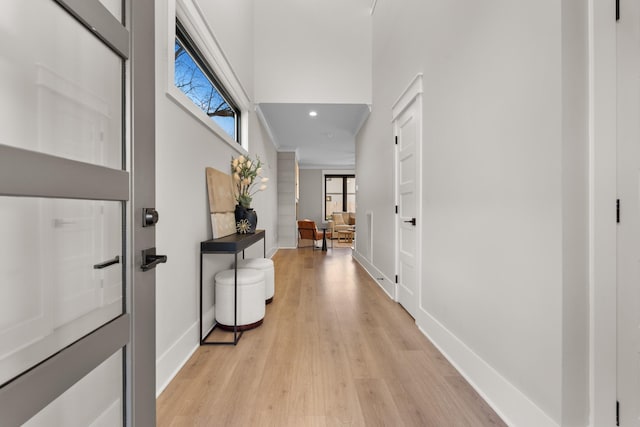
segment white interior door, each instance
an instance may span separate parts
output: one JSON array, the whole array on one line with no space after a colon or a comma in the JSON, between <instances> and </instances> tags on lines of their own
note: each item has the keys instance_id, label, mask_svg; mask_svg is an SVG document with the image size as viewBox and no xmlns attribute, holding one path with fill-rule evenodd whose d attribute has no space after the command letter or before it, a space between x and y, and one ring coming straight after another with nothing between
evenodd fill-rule
<instances>
[{"instance_id":1,"label":"white interior door","mask_svg":"<svg viewBox=\"0 0 640 427\"><path fill-rule=\"evenodd\" d=\"M619 426L640 426L640 80L640 7L636 1L624 0L621 3L621 17L617 25L617 106L618 114L617 137L617 189L620 202L620 221L617 227L617 323L617 397L619 404Z\"/></svg>"},{"instance_id":2,"label":"white interior door","mask_svg":"<svg viewBox=\"0 0 640 427\"><path fill-rule=\"evenodd\" d=\"M134 389L143 389L154 403L154 377L136 384L137 362L133 354L143 354L146 358L141 365L154 365L155 345L150 346L151 357L143 351L134 352L136 331L144 328L144 336L154 335L154 316L132 316L138 303L131 287L138 243L133 240L132 213L136 206L130 193L131 148L153 152L153 138L138 140L127 131L129 112L134 123L136 107L130 101L130 36L122 17L136 18L126 2L102 0L4 0L0 17L0 114L4 120L0 130L0 425L9 426L153 425L153 421L134 423L132 416L136 408ZM146 186L140 193L154 193L153 183L141 179L154 173L141 162L134 172ZM143 109L153 112L153 90ZM146 9L147 19L153 21L153 7ZM146 81L153 72L153 59L150 70L144 70ZM155 420L155 406L146 420ZM145 302L153 308L154 298ZM140 285L154 280L151 276Z\"/></svg>"},{"instance_id":3,"label":"white interior door","mask_svg":"<svg viewBox=\"0 0 640 427\"><path fill-rule=\"evenodd\" d=\"M396 188L398 212L397 217L397 300L415 320L417 313L420 270L419 265L419 247L420 181L420 160L421 120L419 104L417 97L396 117L394 124L397 140L396 171Z\"/></svg>"}]
</instances>

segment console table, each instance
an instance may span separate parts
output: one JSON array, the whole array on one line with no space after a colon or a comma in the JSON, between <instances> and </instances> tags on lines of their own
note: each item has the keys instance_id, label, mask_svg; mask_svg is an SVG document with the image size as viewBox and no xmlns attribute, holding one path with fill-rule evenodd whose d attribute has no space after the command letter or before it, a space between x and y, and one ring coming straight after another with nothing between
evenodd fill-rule
<instances>
[{"instance_id":1,"label":"console table","mask_svg":"<svg viewBox=\"0 0 640 427\"><path fill-rule=\"evenodd\" d=\"M242 256L244 259L244 250L258 241L263 240L263 251L265 259L266 257L266 243L264 230L256 230L255 234L234 234L220 238L202 241L200 245L200 294L199 339L201 345L236 345L242 335L243 331L237 331L237 269L238 253L242 252ZM203 258L204 254L234 254L234 267L235 271L234 278L234 340L230 341L214 342L206 340L216 327L217 323L203 336Z\"/></svg>"}]
</instances>

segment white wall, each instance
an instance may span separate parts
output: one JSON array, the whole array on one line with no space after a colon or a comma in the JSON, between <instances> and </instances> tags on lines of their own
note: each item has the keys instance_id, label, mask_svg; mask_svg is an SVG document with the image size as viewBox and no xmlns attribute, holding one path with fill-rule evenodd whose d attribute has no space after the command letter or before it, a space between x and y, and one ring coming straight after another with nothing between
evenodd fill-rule
<instances>
[{"instance_id":1,"label":"white wall","mask_svg":"<svg viewBox=\"0 0 640 427\"><path fill-rule=\"evenodd\" d=\"M314 103L371 103L371 37L370 0L345 1L341 0L308 1L290 0L255 1L255 99L256 103L273 102Z\"/></svg>"},{"instance_id":2,"label":"white wall","mask_svg":"<svg viewBox=\"0 0 640 427\"><path fill-rule=\"evenodd\" d=\"M391 107L417 73L424 73L422 219L423 265L418 326L435 342L509 423L521 425L585 424L588 412L586 404L586 276L586 114L586 55L585 6L574 2L562 11L557 1L521 2L455 0L450 2L400 0L396 2L378 2L373 19L373 110L357 139L358 223L365 224L367 211L376 219L371 268L389 278L395 275L394 248L386 243L394 240L394 194ZM369 243L359 238L356 257L366 258L359 245Z\"/></svg>"},{"instance_id":3,"label":"white wall","mask_svg":"<svg viewBox=\"0 0 640 427\"><path fill-rule=\"evenodd\" d=\"M219 43L223 48L226 56L238 78L242 83L248 94L253 97L254 89L254 54L253 50L254 40L254 22L253 18L254 0L236 0L231 2L224 0L199 0L199 4L209 23L209 27Z\"/></svg>"},{"instance_id":4,"label":"white wall","mask_svg":"<svg viewBox=\"0 0 640 427\"><path fill-rule=\"evenodd\" d=\"M586 125L588 113L587 71L588 67L588 45L586 36L588 29L588 13L586 1L570 0L562 3L562 163L563 278L562 313L562 410L561 426L583 426L589 423L589 294L588 290L589 272L587 268L589 254L588 221L588 192L585 183L588 179L588 130Z\"/></svg>"},{"instance_id":5,"label":"white wall","mask_svg":"<svg viewBox=\"0 0 640 427\"><path fill-rule=\"evenodd\" d=\"M296 168L297 158L295 152L280 152L277 154L278 170L278 221L277 225L278 229L278 246L284 248L295 248L297 244L296 202Z\"/></svg>"},{"instance_id":6,"label":"white wall","mask_svg":"<svg viewBox=\"0 0 640 427\"><path fill-rule=\"evenodd\" d=\"M323 221L323 177L322 170L318 169L300 169L300 193L298 209L298 219L310 219L316 222L317 226L320 227Z\"/></svg>"},{"instance_id":7,"label":"white wall","mask_svg":"<svg viewBox=\"0 0 640 427\"><path fill-rule=\"evenodd\" d=\"M157 94L156 197L160 220L157 226L157 249L168 256L168 262L156 270L157 388L160 392L198 345L199 291L199 243L212 237L208 206L205 171L208 166L227 172L231 157L244 152L239 146L230 145L167 94L167 67L173 60L173 34L175 22L174 2L170 0L157 1L156 32L157 64ZM245 35L253 31L249 12L252 1L240 1L214 7L210 2L201 2L210 28L235 74L249 96L252 83L251 57L253 53L252 38ZM258 227L266 230L267 255L273 254L277 246L277 159L275 150L258 121L254 112L249 109L249 150L252 156L258 155L266 162L265 175L271 178L268 189L254 196L253 206L258 214ZM205 320L210 326L213 313L211 305L214 273L231 266L232 256L220 255L206 255L205 260ZM247 250L247 256L263 255L261 242Z\"/></svg>"}]
</instances>

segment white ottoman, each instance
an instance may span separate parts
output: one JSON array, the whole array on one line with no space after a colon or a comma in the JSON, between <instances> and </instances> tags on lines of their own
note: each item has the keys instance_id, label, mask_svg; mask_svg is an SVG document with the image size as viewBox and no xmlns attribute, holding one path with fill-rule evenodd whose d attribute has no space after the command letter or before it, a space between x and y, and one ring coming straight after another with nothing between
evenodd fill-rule
<instances>
[{"instance_id":1,"label":"white ottoman","mask_svg":"<svg viewBox=\"0 0 640 427\"><path fill-rule=\"evenodd\" d=\"M260 270L250 269L237 269L237 326L240 331L254 328L261 325L265 314L264 294L265 282L264 274ZM234 326L234 269L220 271L215 277L215 317L219 327L225 330L233 330Z\"/></svg>"},{"instance_id":2,"label":"white ottoman","mask_svg":"<svg viewBox=\"0 0 640 427\"><path fill-rule=\"evenodd\" d=\"M274 264L272 260L267 258L246 258L238 261L238 269L244 269L249 268L258 270L263 272L265 277L265 303L268 304L273 301L275 290L275 281Z\"/></svg>"}]
</instances>

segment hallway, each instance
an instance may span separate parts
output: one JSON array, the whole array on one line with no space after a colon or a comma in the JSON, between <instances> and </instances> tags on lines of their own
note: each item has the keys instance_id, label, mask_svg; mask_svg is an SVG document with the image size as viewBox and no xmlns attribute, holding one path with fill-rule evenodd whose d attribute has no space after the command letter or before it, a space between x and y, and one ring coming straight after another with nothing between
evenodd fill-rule
<instances>
[{"instance_id":1,"label":"hallway","mask_svg":"<svg viewBox=\"0 0 640 427\"><path fill-rule=\"evenodd\" d=\"M348 425L429 426L482 426L505 425L493 411L419 331L410 316L397 304L390 300L368 275L352 258L350 248L336 248L325 253L308 249L279 250L273 258L276 269L276 290L274 302L268 305L264 325L245 333L237 346L204 346L199 348L157 400L157 426L325 426Z\"/></svg>"}]
</instances>

